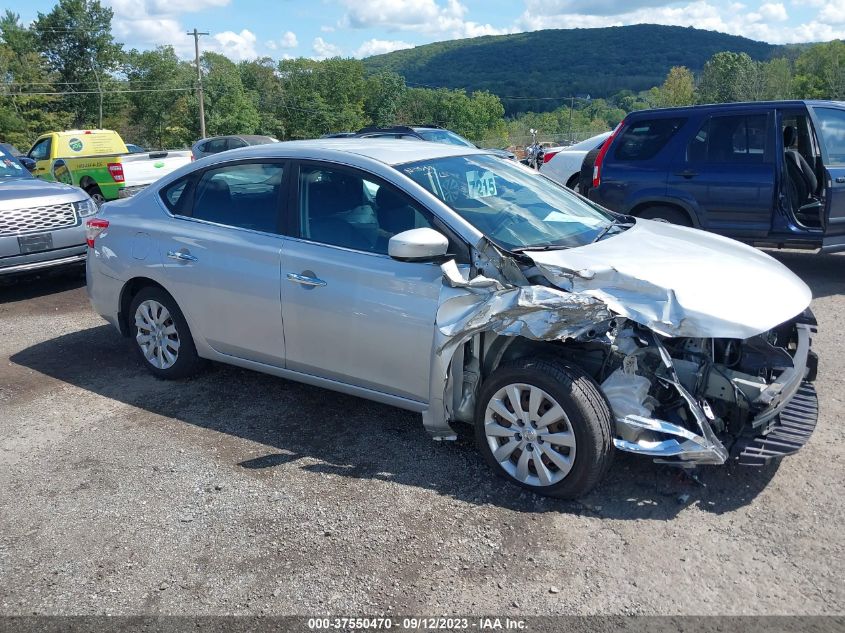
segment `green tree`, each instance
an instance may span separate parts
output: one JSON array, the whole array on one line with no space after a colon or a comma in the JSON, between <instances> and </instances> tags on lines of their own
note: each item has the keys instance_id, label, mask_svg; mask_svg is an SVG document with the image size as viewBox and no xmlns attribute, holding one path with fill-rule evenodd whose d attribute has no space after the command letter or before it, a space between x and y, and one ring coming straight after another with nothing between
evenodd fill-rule
<instances>
[{"instance_id":1,"label":"green tree","mask_svg":"<svg viewBox=\"0 0 845 633\"><path fill-rule=\"evenodd\" d=\"M0 89L3 95L0 99L0 133L4 141L12 143L25 151L38 135L46 131L66 127L69 123L70 115L62 109L62 100L59 96L37 93L49 93L55 91L53 79L37 49L35 34L29 29L20 24L19 16L7 10L0 20Z\"/></svg>"},{"instance_id":2,"label":"green tree","mask_svg":"<svg viewBox=\"0 0 845 633\"><path fill-rule=\"evenodd\" d=\"M243 61L237 66L244 89L254 104L259 116L260 121L257 129L258 133L281 138L284 134L284 122L279 110L283 99L281 83L278 76L275 62L267 57L249 61Z\"/></svg>"},{"instance_id":3,"label":"green tree","mask_svg":"<svg viewBox=\"0 0 845 633\"><path fill-rule=\"evenodd\" d=\"M694 80L692 72L687 68L683 66L674 66L670 70L663 84L658 90L657 98L660 106L665 107L671 107L691 105L694 101Z\"/></svg>"},{"instance_id":4,"label":"green tree","mask_svg":"<svg viewBox=\"0 0 845 633\"><path fill-rule=\"evenodd\" d=\"M755 63L747 53L720 52L716 54L705 64L698 90L698 103L723 103L740 101L749 99L756 89L758 72L755 68Z\"/></svg>"},{"instance_id":5,"label":"green tree","mask_svg":"<svg viewBox=\"0 0 845 633\"><path fill-rule=\"evenodd\" d=\"M388 71L384 71L369 76L366 80L364 99L364 114L369 118L372 125L383 126L392 125L395 121L396 113L406 89L404 78L396 73Z\"/></svg>"},{"instance_id":6,"label":"green tree","mask_svg":"<svg viewBox=\"0 0 845 633\"><path fill-rule=\"evenodd\" d=\"M784 58L777 58L770 61L765 64L765 82L766 86L765 95L765 99L772 100L782 100L794 98L793 80L793 74L792 67L788 59Z\"/></svg>"},{"instance_id":7,"label":"green tree","mask_svg":"<svg viewBox=\"0 0 845 633\"><path fill-rule=\"evenodd\" d=\"M303 58L280 61L279 68L283 97L283 109L286 138L312 138L329 132L357 130L368 122L364 109L365 82L363 65L360 60L336 58L319 61Z\"/></svg>"},{"instance_id":8,"label":"green tree","mask_svg":"<svg viewBox=\"0 0 845 633\"><path fill-rule=\"evenodd\" d=\"M814 98L839 100L845 97L845 43L835 40L830 42L811 46L802 52L795 63L795 89L802 98Z\"/></svg>"},{"instance_id":9,"label":"green tree","mask_svg":"<svg viewBox=\"0 0 845 633\"><path fill-rule=\"evenodd\" d=\"M130 117L129 127L135 129L129 138L142 145L163 148L175 144L184 145L189 138L196 135L197 131L192 118L184 119L179 108L173 107L186 97L184 90L190 88L193 82L193 70L186 63L179 60L172 47L163 46L152 50L141 52L133 49L126 54L126 74L129 89L138 91L129 93Z\"/></svg>"},{"instance_id":10,"label":"green tree","mask_svg":"<svg viewBox=\"0 0 845 633\"><path fill-rule=\"evenodd\" d=\"M100 99L104 109L121 105L119 99L108 96L111 73L118 69L122 61L122 46L114 41L111 31L113 12L110 8L103 7L99 0L59 0L55 7L47 14L39 12L33 26L40 51L46 61L48 69L56 74L58 84L67 95L64 100L65 107L73 113L74 123L80 126L98 124Z\"/></svg>"},{"instance_id":11,"label":"green tree","mask_svg":"<svg viewBox=\"0 0 845 633\"><path fill-rule=\"evenodd\" d=\"M232 134L254 134L261 122L255 102L246 94L237 66L225 56L217 53L207 52L201 56L201 66L204 76L206 127L208 136Z\"/></svg>"}]
</instances>

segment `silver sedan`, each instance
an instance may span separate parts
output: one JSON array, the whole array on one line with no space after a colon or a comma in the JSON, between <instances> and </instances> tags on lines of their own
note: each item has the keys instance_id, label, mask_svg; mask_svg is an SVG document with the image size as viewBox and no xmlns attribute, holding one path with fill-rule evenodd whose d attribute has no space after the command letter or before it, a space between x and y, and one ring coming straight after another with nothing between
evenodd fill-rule
<instances>
[{"instance_id":1,"label":"silver sedan","mask_svg":"<svg viewBox=\"0 0 845 633\"><path fill-rule=\"evenodd\" d=\"M740 243L691 229L610 213L535 172L481 150L415 141L399 143L372 139L323 139L251 147L206 158L169 175L133 198L109 203L88 223L88 292L95 310L132 341L142 363L157 377L174 380L194 374L208 360L231 364L421 412L425 427L435 439L454 439L459 426L471 424L481 453L497 473L534 492L569 498L584 494L600 481L617 449L688 468L736 459L751 464L781 457L802 447L815 425L815 358L810 346L814 325L807 286L773 258Z\"/></svg>"}]
</instances>

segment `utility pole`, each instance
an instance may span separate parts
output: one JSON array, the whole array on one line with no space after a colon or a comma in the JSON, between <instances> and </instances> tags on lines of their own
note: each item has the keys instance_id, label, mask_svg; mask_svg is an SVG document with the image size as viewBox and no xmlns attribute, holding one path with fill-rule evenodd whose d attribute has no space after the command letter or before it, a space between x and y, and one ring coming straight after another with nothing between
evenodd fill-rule
<instances>
[{"instance_id":1,"label":"utility pole","mask_svg":"<svg viewBox=\"0 0 845 633\"><path fill-rule=\"evenodd\" d=\"M93 56L92 55L91 60L92 69L94 73L97 85L99 96L99 123L98 128L102 130L103 110L103 94L99 76Z\"/></svg>"},{"instance_id":2,"label":"utility pole","mask_svg":"<svg viewBox=\"0 0 845 633\"><path fill-rule=\"evenodd\" d=\"M199 108L200 124L201 138L205 138L206 136L203 87L202 82L202 77L200 64L199 41L199 36L204 35L209 35L209 32L199 32L196 28L191 32L187 32L187 35L193 35L195 42L195 57L198 81Z\"/></svg>"}]
</instances>

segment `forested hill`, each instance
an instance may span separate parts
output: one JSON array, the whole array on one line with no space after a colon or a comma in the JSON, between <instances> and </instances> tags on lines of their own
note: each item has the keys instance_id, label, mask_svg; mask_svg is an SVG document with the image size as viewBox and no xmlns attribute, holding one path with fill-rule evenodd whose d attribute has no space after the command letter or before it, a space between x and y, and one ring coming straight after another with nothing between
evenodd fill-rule
<instances>
[{"instance_id":1,"label":"forested hill","mask_svg":"<svg viewBox=\"0 0 845 633\"><path fill-rule=\"evenodd\" d=\"M507 99L514 96L551 97L588 94L594 97L606 97L626 88L636 92L662 83L670 67L683 65L698 73L712 55L720 51L745 52L756 60L767 60L781 48L775 45L717 32L685 27L650 25L632 25L617 27L582 29L548 30L498 36L489 36L435 43L367 58L364 61L369 71L392 70L404 76L409 85L419 85L489 91L500 96L508 112L549 110L561 106L562 102Z\"/></svg>"}]
</instances>

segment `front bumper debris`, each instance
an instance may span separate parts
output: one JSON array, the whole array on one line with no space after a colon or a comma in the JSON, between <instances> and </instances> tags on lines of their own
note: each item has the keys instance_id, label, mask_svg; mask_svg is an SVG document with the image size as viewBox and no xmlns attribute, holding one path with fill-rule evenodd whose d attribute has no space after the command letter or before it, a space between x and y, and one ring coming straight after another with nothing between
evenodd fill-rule
<instances>
[{"instance_id":1,"label":"front bumper debris","mask_svg":"<svg viewBox=\"0 0 845 633\"><path fill-rule=\"evenodd\" d=\"M732 448L731 455L737 459L740 465L753 466L763 466L772 459L782 457L796 452L804 446L811 436L816 426L818 418L818 399L813 384L804 381L797 391L781 410L765 432L755 437L741 438Z\"/></svg>"}]
</instances>

